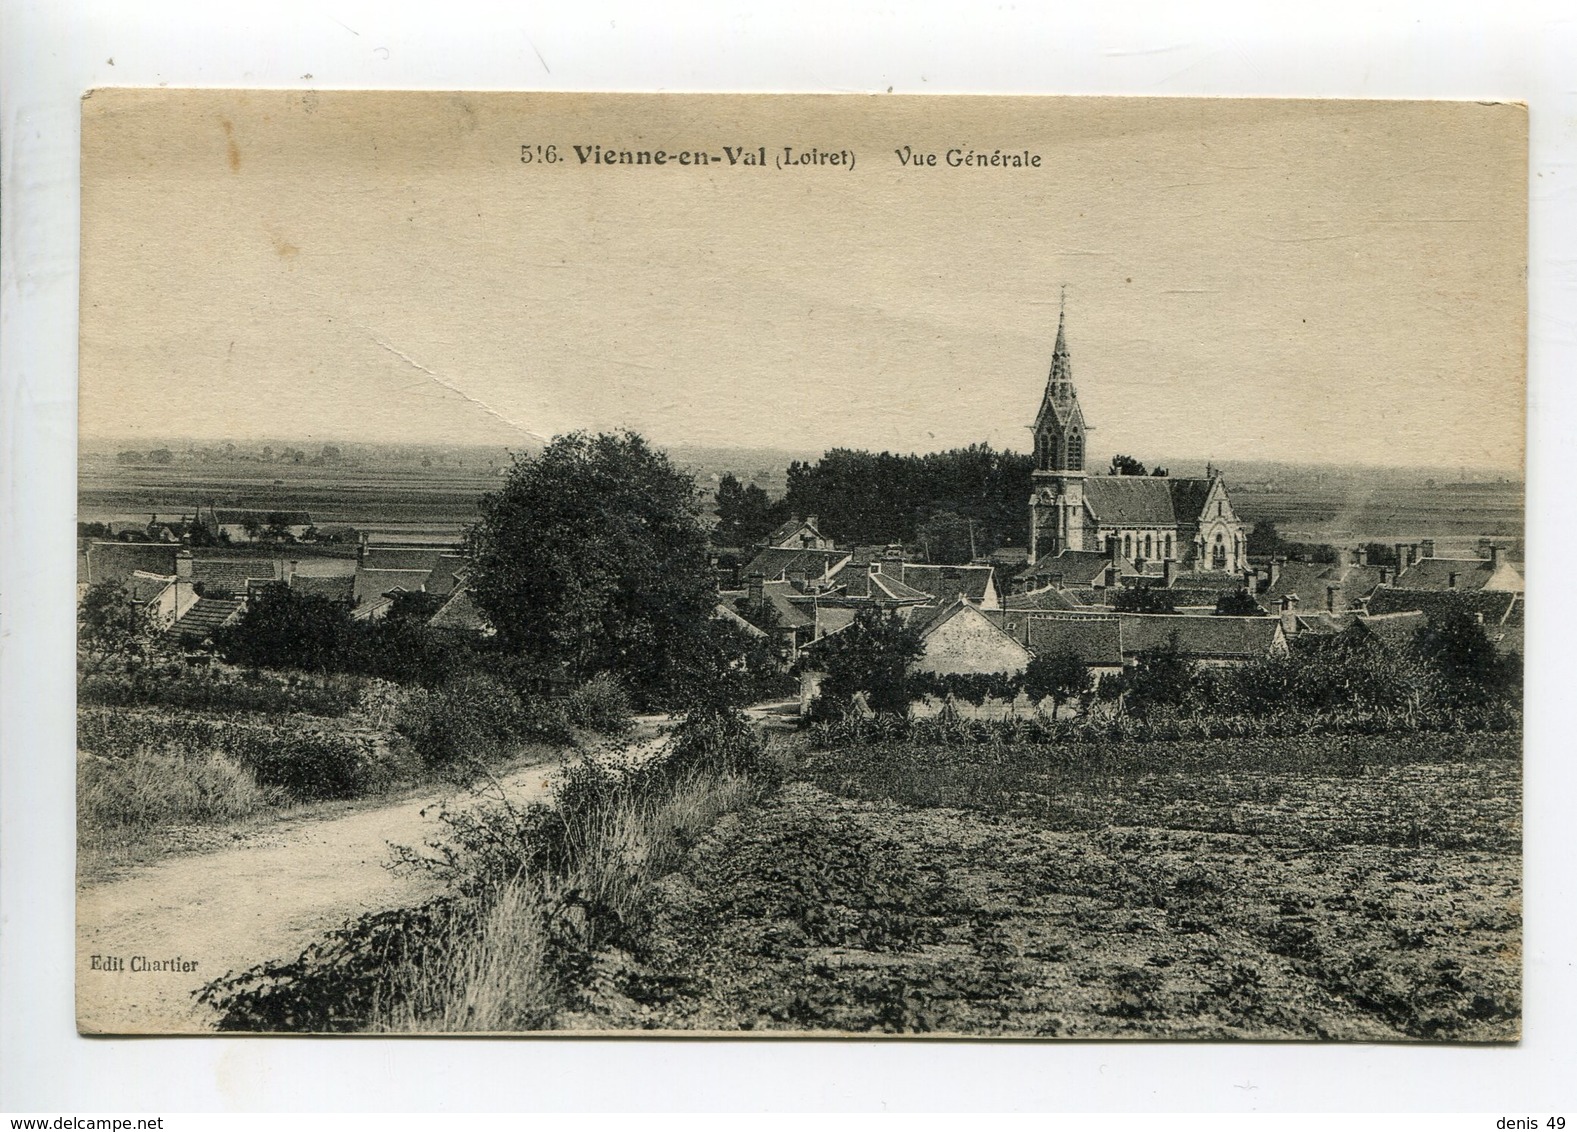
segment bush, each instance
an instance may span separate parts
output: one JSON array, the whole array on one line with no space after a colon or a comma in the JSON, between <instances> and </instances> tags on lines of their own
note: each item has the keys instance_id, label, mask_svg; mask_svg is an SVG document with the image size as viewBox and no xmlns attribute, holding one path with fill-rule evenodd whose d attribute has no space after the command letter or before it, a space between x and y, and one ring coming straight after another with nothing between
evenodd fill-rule
<instances>
[{"instance_id":1,"label":"bush","mask_svg":"<svg viewBox=\"0 0 1577 1132\"><path fill-rule=\"evenodd\" d=\"M427 767L447 771L463 764L487 764L507 757L522 740L531 739L567 744L573 741L571 726L561 704L540 700L527 701L508 684L488 676L466 675L433 690L414 690L407 695L394 727L408 739Z\"/></svg>"},{"instance_id":2,"label":"bush","mask_svg":"<svg viewBox=\"0 0 1577 1132\"><path fill-rule=\"evenodd\" d=\"M628 734L633 726L631 701L629 696L617 679L608 674L600 674L574 689L565 700L564 711L570 723L577 727L609 736L620 736Z\"/></svg>"}]
</instances>

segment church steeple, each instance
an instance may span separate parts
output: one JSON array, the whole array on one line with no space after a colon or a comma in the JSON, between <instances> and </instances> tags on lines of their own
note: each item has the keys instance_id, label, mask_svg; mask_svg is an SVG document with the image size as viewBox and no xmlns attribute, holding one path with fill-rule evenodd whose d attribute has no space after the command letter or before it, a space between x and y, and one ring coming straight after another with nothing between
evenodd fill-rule
<instances>
[{"instance_id":1,"label":"church steeple","mask_svg":"<svg viewBox=\"0 0 1577 1132\"><path fill-rule=\"evenodd\" d=\"M1051 367L1045 391L1034 425L1035 458L1032 476L1035 489L1031 499L1031 529L1030 562L1042 555L1084 548L1084 500L1083 485L1087 426L1073 384L1071 362L1066 340L1066 298L1064 286Z\"/></svg>"}]
</instances>

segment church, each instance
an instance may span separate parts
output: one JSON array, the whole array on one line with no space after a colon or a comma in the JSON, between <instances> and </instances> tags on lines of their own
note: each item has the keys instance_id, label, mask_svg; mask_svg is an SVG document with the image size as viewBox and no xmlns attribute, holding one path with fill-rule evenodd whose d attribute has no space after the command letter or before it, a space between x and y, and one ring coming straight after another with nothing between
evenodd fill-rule
<instances>
[{"instance_id":1,"label":"church","mask_svg":"<svg viewBox=\"0 0 1577 1132\"><path fill-rule=\"evenodd\" d=\"M1086 436L1090 431L1075 389L1066 341L1064 309L1060 314L1050 373L1033 428L1034 440L1033 493L1030 500L1029 565L1066 553L1119 554L1141 572L1239 573L1247 569L1247 525L1236 516L1222 476L1211 466L1205 478L1092 474L1086 471Z\"/></svg>"}]
</instances>

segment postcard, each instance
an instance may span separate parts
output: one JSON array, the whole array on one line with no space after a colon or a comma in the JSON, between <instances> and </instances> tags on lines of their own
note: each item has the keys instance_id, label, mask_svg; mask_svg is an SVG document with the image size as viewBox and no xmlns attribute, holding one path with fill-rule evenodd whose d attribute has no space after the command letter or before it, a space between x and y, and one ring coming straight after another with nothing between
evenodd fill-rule
<instances>
[{"instance_id":1,"label":"postcard","mask_svg":"<svg viewBox=\"0 0 1577 1132\"><path fill-rule=\"evenodd\" d=\"M78 544L77 1027L86 1034L419 1033L1516 1042L1521 1032L1522 702L1528 143L1526 107L1507 103L983 96L606 94L109 88L83 98Z\"/></svg>"}]
</instances>

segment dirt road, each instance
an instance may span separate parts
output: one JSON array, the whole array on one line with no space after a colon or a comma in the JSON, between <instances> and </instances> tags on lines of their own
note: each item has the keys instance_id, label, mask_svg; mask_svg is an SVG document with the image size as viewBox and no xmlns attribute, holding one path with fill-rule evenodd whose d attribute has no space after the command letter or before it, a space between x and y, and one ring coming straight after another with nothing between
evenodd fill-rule
<instances>
[{"instance_id":1,"label":"dirt road","mask_svg":"<svg viewBox=\"0 0 1577 1132\"><path fill-rule=\"evenodd\" d=\"M213 1028L207 1010L195 1004L191 993L215 977L268 960L294 957L322 933L364 913L415 904L428 895L429 879L387 869L391 843L418 847L441 832L440 803L469 804L468 796L435 792L385 807L323 818L287 820L243 844L219 852L167 859L119 880L79 888L77 908L77 1025L83 1033L137 1034L204 1031ZM547 798L555 765L523 767L499 779L507 795L517 803ZM660 738L635 745L633 752L643 753L662 745Z\"/></svg>"}]
</instances>

